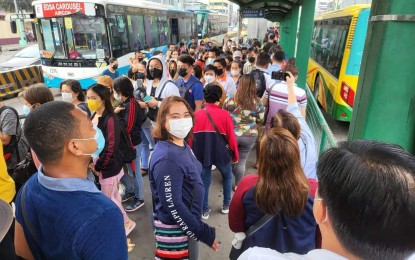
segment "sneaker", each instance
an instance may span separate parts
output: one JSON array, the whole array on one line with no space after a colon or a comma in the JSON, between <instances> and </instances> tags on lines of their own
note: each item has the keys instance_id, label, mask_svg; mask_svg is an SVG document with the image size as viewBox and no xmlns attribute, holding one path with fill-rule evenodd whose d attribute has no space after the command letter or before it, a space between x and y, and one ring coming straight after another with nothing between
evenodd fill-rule
<instances>
[{"instance_id":1,"label":"sneaker","mask_svg":"<svg viewBox=\"0 0 415 260\"><path fill-rule=\"evenodd\" d=\"M128 221L124 223L125 230L126 234L126 236L128 236L136 226L136 223L134 221L130 220L128 220Z\"/></svg>"},{"instance_id":2,"label":"sneaker","mask_svg":"<svg viewBox=\"0 0 415 260\"><path fill-rule=\"evenodd\" d=\"M121 199L123 203L124 202L125 202L135 197L133 196L136 194L132 193L127 193L123 195Z\"/></svg>"},{"instance_id":3,"label":"sneaker","mask_svg":"<svg viewBox=\"0 0 415 260\"><path fill-rule=\"evenodd\" d=\"M223 205L225 206L222 206L221 211L223 214L228 214L229 212L229 205L227 206Z\"/></svg>"},{"instance_id":4,"label":"sneaker","mask_svg":"<svg viewBox=\"0 0 415 260\"><path fill-rule=\"evenodd\" d=\"M210 211L211 213L211 209L210 207L208 211L203 213L202 215L202 219L207 220L209 217Z\"/></svg>"},{"instance_id":5,"label":"sneaker","mask_svg":"<svg viewBox=\"0 0 415 260\"><path fill-rule=\"evenodd\" d=\"M140 208L145 204L143 200L141 200L134 198L133 202L125 208L125 211L128 212L133 212Z\"/></svg>"}]
</instances>

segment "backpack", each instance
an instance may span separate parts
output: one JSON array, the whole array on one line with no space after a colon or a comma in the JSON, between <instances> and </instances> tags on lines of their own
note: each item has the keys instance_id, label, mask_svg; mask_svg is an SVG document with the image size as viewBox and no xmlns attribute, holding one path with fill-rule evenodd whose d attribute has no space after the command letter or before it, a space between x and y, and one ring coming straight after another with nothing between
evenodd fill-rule
<instances>
[{"instance_id":1,"label":"backpack","mask_svg":"<svg viewBox=\"0 0 415 260\"><path fill-rule=\"evenodd\" d=\"M134 160L136 159L136 150L127 131L125 126L115 117L114 120L115 124L119 124L121 131L120 141L118 150L121 154L122 160L125 163L130 163ZM109 117L108 116L105 122L105 125L107 125Z\"/></svg>"},{"instance_id":2,"label":"backpack","mask_svg":"<svg viewBox=\"0 0 415 260\"><path fill-rule=\"evenodd\" d=\"M18 143L20 142L22 134L22 129L19 136L17 136L17 132L20 125L20 121L18 113L13 107L7 106L3 106L0 110L0 115L7 109L9 109L14 112L17 121L16 126L16 135L12 136L8 145L4 145L3 150L4 157L6 161L7 162L15 152L17 152L16 154L17 158L17 162L20 162L20 155L18 149Z\"/></svg>"},{"instance_id":3,"label":"backpack","mask_svg":"<svg viewBox=\"0 0 415 260\"><path fill-rule=\"evenodd\" d=\"M147 116L151 121L156 122L158 111L159 109L157 105L155 108L149 108L147 114ZM163 99L161 97L162 93L166 86L169 82L174 84L174 82L170 80L166 80L168 81L165 81L161 89L157 98L156 97L154 98L158 101L162 101Z\"/></svg>"},{"instance_id":4,"label":"backpack","mask_svg":"<svg viewBox=\"0 0 415 260\"><path fill-rule=\"evenodd\" d=\"M180 80L178 78L177 83L181 84L179 85L175 83L179 90L179 92L182 98L184 98L188 103L189 101L189 92L192 86L201 81L197 80L199 79L194 80L193 83L186 87L186 88L182 85Z\"/></svg>"},{"instance_id":5,"label":"backpack","mask_svg":"<svg viewBox=\"0 0 415 260\"><path fill-rule=\"evenodd\" d=\"M136 152L137 152L125 127L121 124L120 123L121 129L121 135L119 149L122 155L122 159L124 163L130 163L136 159Z\"/></svg>"},{"instance_id":6,"label":"backpack","mask_svg":"<svg viewBox=\"0 0 415 260\"><path fill-rule=\"evenodd\" d=\"M256 89L257 89L256 93L259 98L263 98L262 97L266 89L266 82L264 74L265 72L262 71L258 69L255 69L250 72L250 74L254 77L256 84Z\"/></svg>"}]
</instances>

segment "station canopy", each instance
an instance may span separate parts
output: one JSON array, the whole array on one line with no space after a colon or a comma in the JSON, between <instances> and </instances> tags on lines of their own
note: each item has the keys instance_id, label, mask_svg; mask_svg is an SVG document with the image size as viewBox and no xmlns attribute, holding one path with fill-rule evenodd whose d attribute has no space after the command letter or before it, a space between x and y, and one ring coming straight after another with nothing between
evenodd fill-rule
<instances>
[{"instance_id":1,"label":"station canopy","mask_svg":"<svg viewBox=\"0 0 415 260\"><path fill-rule=\"evenodd\" d=\"M304 0L231 0L229 1L239 5L241 9L265 9L265 18L269 20L274 21L283 18L290 13L294 5L302 4L300 3Z\"/></svg>"}]
</instances>

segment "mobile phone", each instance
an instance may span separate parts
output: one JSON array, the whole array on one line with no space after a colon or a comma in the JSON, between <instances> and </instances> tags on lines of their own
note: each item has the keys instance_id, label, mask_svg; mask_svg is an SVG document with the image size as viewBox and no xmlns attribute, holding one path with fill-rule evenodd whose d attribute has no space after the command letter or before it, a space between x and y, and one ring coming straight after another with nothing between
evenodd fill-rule
<instances>
[{"instance_id":1,"label":"mobile phone","mask_svg":"<svg viewBox=\"0 0 415 260\"><path fill-rule=\"evenodd\" d=\"M285 81L287 76L289 76L289 74L281 70L279 71L273 71L271 77L274 80L278 80Z\"/></svg>"},{"instance_id":2,"label":"mobile phone","mask_svg":"<svg viewBox=\"0 0 415 260\"><path fill-rule=\"evenodd\" d=\"M145 101L143 102L151 101L152 99L152 97L147 95L148 96L145 96L143 100Z\"/></svg>"}]
</instances>

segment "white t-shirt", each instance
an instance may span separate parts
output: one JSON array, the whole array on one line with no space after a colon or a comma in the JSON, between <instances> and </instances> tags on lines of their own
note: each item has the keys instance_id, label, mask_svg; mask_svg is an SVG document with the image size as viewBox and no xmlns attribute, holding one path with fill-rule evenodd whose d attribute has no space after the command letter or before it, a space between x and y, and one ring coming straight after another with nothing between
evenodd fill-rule
<instances>
[{"instance_id":1,"label":"white t-shirt","mask_svg":"<svg viewBox=\"0 0 415 260\"><path fill-rule=\"evenodd\" d=\"M222 80L219 78L217 78L217 80L224 88L226 92L226 95L234 95L236 92L236 85L232 77L227 75L225 75L225 79L223 80Z\"/></svg>"},{"instance_id":2,"label":"white t-shirt","mask_svg":"<svg viewBox=\"0 0 415 260\"><path fill-rule=\"evenodd\" d=\"M245 251L237 260L273 260L277 259L288 260L346 260L348 259L331 251L323 249L316 249L309 252L305 255L301 255L293 253L287 253L283 254L271 249L267 248L253 247Z\"/></svg>"}]
</instances>

